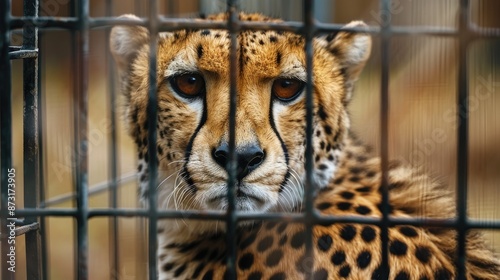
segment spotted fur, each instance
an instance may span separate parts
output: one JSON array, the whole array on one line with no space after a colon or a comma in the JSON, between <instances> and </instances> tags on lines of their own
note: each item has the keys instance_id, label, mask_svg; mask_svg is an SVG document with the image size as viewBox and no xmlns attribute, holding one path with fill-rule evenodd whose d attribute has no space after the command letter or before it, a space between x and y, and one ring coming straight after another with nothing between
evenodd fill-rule
<instances>
[{"instance_id":1,"label":"spotted fur","mask_svg":"<svg viewBox=\"0 0 500 280\"><path fill-rule=\"evenodd\" d=\"M156 155L159 165L158 205L162 209L186 209L223 211L227 210L225 156L216 154L227 144L229 131L229 58L230 40L228 32L221 30L181 30L160 34L158 38L157 67L158 109ZM295 34L276 31L241 31L237 36L238 80L237 86L238 98L236 120L236 148L239 163L236 202L237 210L245 212L301 212L303 196L305 137L305 106L304 89L294 100L279 100L273 93L273 84L280 79L306 82L304 38ZM323 215L373 217L381 217L380 160L370 155L369 151L349 134L349 120L346 107L351 97L352 87L370 54L371 38L363 33L339 32L335 34L316 37L313 42L314 138L314 181L319 190L314 207ZM238 256L236 262L238 279L304 279L304 271L312 269L314 279L382 279L380 230L377 226L349 223L313 226L313 259L305 255L305 229L303 225L286 222L252 222L242 223L238 229ZM158 271L161 279L226 279L225 227L223 222L180 219L159 221ZM137 145L139 162L138 169L141 197L146 199L149 176L147 167L151 157L147 151L147 106L149 39L148 31L144 27L116 26L111 33L111 50L119 67L128 128ZM400 225L389 227L389 279L455 279L456 233L450 229L435 227L417 227ZM390 215L396 217L450 218L454 216L454 206L449 194L433 180L413 169L391 163L389 174ZM467 279L500 279L500 263L484 243L480 233L472 231L467 234ZM183 97L172 85L172 78L187 73L198 73L205 81L205 91L196 98ZM255 14L240 14L240 20L269 22L274 20ZM226 20L226 14L210 16L207 20ZM243 164L241 160L251 149L253 157ZM348 27L364 27L362 22L352 22Z\"/></svg>"}]
</instances>

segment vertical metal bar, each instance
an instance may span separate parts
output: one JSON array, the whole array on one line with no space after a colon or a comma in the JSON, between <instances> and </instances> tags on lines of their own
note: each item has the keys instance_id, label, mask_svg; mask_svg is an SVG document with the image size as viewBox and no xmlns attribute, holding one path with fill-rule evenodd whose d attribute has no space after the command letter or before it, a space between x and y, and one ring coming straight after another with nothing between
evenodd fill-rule
<instances>
[{"instance_id":1,"label":"vertical metal bar","mask_svg":"<svg viewBox=\"0 0 500 280\"><path fill-rule=\"evenodd\" d=\"M459 27L459 55L457 101L457 118L458 123L457 140L457 186L456 209L458 216L457 241L457 257L456 261L457 277L458 280L465 279L466 271L465 265L466 257L466 238L468 222L467 215L467 191L468 169L468 87L467 64L467 49L470 38L468 29L469 19L469 0L460 0Z\"/></svg>"},{"instance_id":2,"label":"vertical metal bar","mask_svg":"<svg viewBox=\"0 0 500 280\"><path fill-rule=\"evenodd\" d=\"M236 111L238 94L237 85L238 66L237 51L238 44L237 37L239 30L235 28L238 25L237 0L227 0L228 28L231 36L230 53L230 94L229 101L230 105L229 118L229 160L227 168L228 172L227 194L228 204L226 223L227 233L227 261L226 259L228 279L236 279L236 272L235 261L237 256L236 245L236 229L237 223L235 211L236 181L237 161L237 156L235 151L236 147Z\"/></svg>"},{"instance_id":3,"label":"vertical metal bar","mask_svg":"<svg viewBox=\"0 0 500 280\"><path fill-rule=\"evenodd\" d=\"M312 279L312 272L314 265L312 238L314 223L314 216L313 209L316 185L314 185L313 174L313 142L312 144L314 107L313 98L313 47L312 42L314 34L315 23L314 22L314 0L304 0L304 36L306 40L305 45L307 79L306 86L306 140L305 163L306 178L305 187L305 213L306 221L304 224L306 236L306 251L305 253L306 259L311 260L305 268L305 279Z\"/></svg>"},{"instance_id":4,"label":"vertical metal bar","mask_svg":"<svg viewBox=\"0 0 500 280\"><path fill-rule=\"evenodd\" d=\"M37 208L39 201L39 154L38 101L38 57L33 58L27 58L23 60L23 90L24 94L23 135L24 186L24 208ZM37 231L30 231L25 234L26 249L25 247L27 263L26 261L27 275L27 279L41 279L41 272L40 237L38 229ZM27 50L38 50L38 28L30 24L26 24L23 29L23 44L22 49ZM26 0L23 2L24 16L31 17L38 17L38 0ZM25 223L31 224L38 221L37 217L33 216L25 218Z\"/></svg>"},{"instance_id":5,"label":"vertical metal bar","mask_svg":"<svg viewBox=\"0 0 500 280\"><path fill-rule=\"evenodd\" d=\"M76 195L77 213L77 278L80 280L88 279L88 133L88 65L89 43L89 25L88 21L89 17L89 5L88 0L78 1L77 11L78 21L78 30L76 36L76 87L74 108L75 120L75 149L76 157L75 168L77 197Z\"/></svg>"},{"instance_id":6,"label":"vertical metal bar","mask_svg":"<svg viewBox=\"0 0 500 280\"><path fill-rule=\"evenodd\" d=\"M44 155L45 148L44 135L44 120L43 116L44 104L44 100L42 84L42 69L43 65L41 47L39 47L38 56L38 96L39 94L38 103L38 118L39 140L39 179L39 186L40 188L39 192L40 196L39 201L45 201L45 176L44 169L46 161ZM46 222L47 218L43 215L40 219L40 229L39 229L41 240L41 261L42 279L48 279L49 270L48 263L47 239L48 233L47 224ZM43 34L39 31L39 46L42 41Z\"/></svg>"},{"instance_id":7,"label":"vertical metal bar","mask_svg":"<svg viewBox=\"0 0 500 280\"><path fill-rule=\"evenodd\" d=\"M388 222L389 210L389 200L388 185L389 181L388 168L388 150L389 130L388 126L389 122L389 64L389 59L391 36L391 18L387 16L384 21L381 21L381 86L380 113L380 120L381 130L380 134L381 164L381 185L380 187L382 191L382 218L380 230L381 230L381 251L382 255L381 266L381 275L380 279L388 279L389 274L388 251L388 245L389 241L388 234L389 220ZM380 5L381 14L384 15L390 15L391 4L391 0L381 0Z\"/></svg>"},{"instance_id":8,"label":"vertical metal bar","mask_svg":"<svg viewBox=\"0 0 500 280\"><path fill-rule=\"evenodd\" d=\"M1 126L0 141L0 149L1 159L0 163L1 169L1 182L0 186L1 192L1 212L0 231L2 232L1 239L1 257L2 268L1 277L6 280L14 278L14 274L8 270L7 262L9 258L8 254L10 245L7 243L8 237L7 219L8 215L7 209L8 199L8 177L9 171L12 167L12 116L11 75L11 65L9 57L9 51L10 33L9 29L10 15L10 1L0 1L0 85L0 96L1 100L0 105L0 122Z\"/></svg>"},{"instance_id":9,"label":"vertical metal bar","mask_svg":"<svg viewBox=\"0 0 500 280\"><path fill-rule=\"evenodd\" d=\"M109 203L111 208L116 209L118 205L117 192L118 183L117 178L118 163L117 156L117 149L116 114L116 110L117 106L116 102L115 75L114 77L115 70L111 55L107 51L107 59L108 75L110 83L108 84L109 98L110 138L108 145L109 153L109 174L110 188ZM110 279L118 279L119 271L119 261L118 246L119 246L118 217L114 216L110 218L110 249L112 253L110 256ZM112 16L112 0L106 0L106 16ZM110 29L108 29L106 33L106 38L110 38ZM109 40L106 40L106 49L109 49Z\"/></svg>"},{"instance_id":10,"label":"vertical metal bar","mask_svg":"<svg viewBox=\"0 0 500 280\"><path fill-rule=\"evenodd\" d=\"M157 51L158 21L158 13L157 15L158 4L157 0L150 0L148 13L149 19L150 47L149 62L149 89L147 109L148 144L148 150L149 160L148 164L149 168L149 230L148 234L149 278L151 280L157 279L157 262L156 258L157 246L157 223L158 219L157 208L156 185L158 171L157 150L157 134L156 130L157 118L157 60Z\"/></svg>"}]
</instances>

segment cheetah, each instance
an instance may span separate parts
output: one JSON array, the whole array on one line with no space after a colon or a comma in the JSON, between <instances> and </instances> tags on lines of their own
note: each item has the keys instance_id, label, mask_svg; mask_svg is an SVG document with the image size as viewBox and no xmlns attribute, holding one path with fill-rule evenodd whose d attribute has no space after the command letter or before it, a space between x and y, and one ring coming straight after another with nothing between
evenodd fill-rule
<instances>
[{"instance_id":1,"label":"cheetah","mask_svg":"<svg viewBox=\"0 0 500 280\"><path fill-rule=\"evenodd\" d=\"M229 77L230 35L226 30L200 30L182 30L160 33L157 38L157 81L158 107L156 156L159 166L157 196L159 209L227 211L227 190L229 147L229 107L230 81ZM300 213L303 209L305 170L306 124L305 88L307 80L303 36L288 32L243 30L237 34L237 91L236 132L237 176L235 207L238 212L259 213ZM351 133L347 108L354 84L370 54L371 38L368 34L343 31L315 37L313 41L313 101L314 105L313 134L313 181L318 190L313 204L320 215L382 218L380 159L370 155L369 150ZM312 271L312 279L382 279L381 229L374 225L351 223L316 224L312 228L312 259L305 255L306 229L303 224L284 221L246 221L239 224L237 231L237 257L235 264L238 279L304 279L306 271ZM165 219L158 222L158 279L227 279L225 223L220 221L183 219ZM147 119L149 35L146 28L139 26L115 26L110 35L111 51L118 67L125 106L125 115L129 133L137 145L140 194L143 201L147 201L149 176L148 163L152 156L148 154ZM388 279L455 279L455 273L456 232L450 229L428 226L395 225L388 228ZM417 170L392 162L388 170L389 212L392 217L450 218L455 216L453 199L440 184ZM478 232L470 231L467 235L466 279L500 279L500 263ZM262 15L240 13L239 21L280 22ZM227 14L218 14L198 20L227 21ZM355 21L346 26L364 28L364 23ZM125 15L130 19L138 19L131 15Z\"/></svg>"}]
</instances>

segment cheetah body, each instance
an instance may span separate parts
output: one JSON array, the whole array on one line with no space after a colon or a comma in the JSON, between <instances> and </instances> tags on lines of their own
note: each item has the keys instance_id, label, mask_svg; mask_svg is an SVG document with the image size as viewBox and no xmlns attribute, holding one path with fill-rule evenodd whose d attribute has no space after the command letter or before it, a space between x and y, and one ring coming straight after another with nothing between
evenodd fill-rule
<instances>
[{"instance_id":1,"label":"cheetah body","mask_svg":"<svg viewBox=\"0 0 500 280\"><path fill-rule=\"evenodd\" d=\"M238 211L255 213L278 212L300 212L303 208L303 184L305 180L304 155L306 147L305 130L305 94L304 85L307 80L303 37L292 33L272 31L241 31L237 37L237 73L229 73L230 35L223 30L180 30L158 34L157 57L158 117L157 124L157 158L159 165L158 205L160 209L223 211L227 209L227 172L225 166L228 156L225 149L229 140L229 114L230 74L237 75L236 151L239 163L235 206ZM367 34L342 32L316 37L313 42L314 115L313 126L314 168L313 181L318 191L313 205L321 216L382 218L380 160L372 156L349 132L349 120L346 107L351 97L353 84L369 56L371 40ZM306 271L311 270L313 279L383 279L380 229L373 225L354 223L337 223L312 226L312 258L306 254L306 230L304 224L284 221L245 221L237 229L237 257L235 265L238 279L304 279ZM160 279L225 279L227 271L225 226L223 222L187 219L165 220L158 223L158 270ZM136 26L116 26L111 33L111 49L121 74L128 128L138 147L141 196L147 198L148 181L147 121L149 34L145 28ZM399 225L388 227L388 279L455 279L456 232L445 228ZM449 194L433 180L417 171L391 163L388 173L389 213L391 217L451 218L455 216L453 201ZM467 257L466 266L468 279L500 279L500 263L486 247L480 234L470 231L467 236ZM255 14L240 14L240 20L272 22L277 21ZM226 20L225 14L207 18L216 21ZM348 27L363 27L361 22L353 22Z\"/></svg>"}]
</instances>

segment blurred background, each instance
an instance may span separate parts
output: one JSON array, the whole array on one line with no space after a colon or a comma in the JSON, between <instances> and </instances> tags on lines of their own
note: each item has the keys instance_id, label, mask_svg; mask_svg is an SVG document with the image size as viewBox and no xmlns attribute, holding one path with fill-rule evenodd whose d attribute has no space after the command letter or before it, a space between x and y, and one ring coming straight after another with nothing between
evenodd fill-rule
<instances>
[{"instance_id":1,"label":"blurred background","mask_svg":"<svg viewBox=\"0 0 500 280\"><path fill-rule=\"evenodd\" d=\"M454 190L456 185L456 103L458 52L458 39L450 37L404 35L392 37L390 52L390 158L420 167ZM500 38L493 40L476 40L469 48L467 53L470 106L468 208L471 217L487 220L500 220ZM42 29L40 33L41 85L43 129L44 176L46 208L70 208L75 206L72 167L73 96L74 76L72 46L74 41L70 31L58 29ZM107 43L108 27L90 30L90 51L88 59L90 72L89 87L89 183L94 194L90 198L90 208L110 208L110 193L105 188L110 177L110 125L111 121L109 95L115 82L111 73ZM147 247L144 222L139 218L118 218L119 234L115 236L111 230L109 218L92 218L89 222L89 279L144 279L147 274ZM438 29L458 27L458 0L393 0L390 14L379 14L379 1L371 0L316 1L316 18L322 22L343 23L360 19L374 26L387 23L390 18L392 25L428 27ZM379 150L380 58L380 39L375 36L372 55L355 89L354 98L350 105L354 131L378 154ZM46 221L49 279L75 279L76 223L72 218L50 217ZM132 141L124 131L120 107L117 111L118 125L118 175L121 179L118 191L118 208L138 208L135 175L135 149ZM17 172L18 186L23 186L22 107L22 61L12 61L13 89L14 166ZM160 1L158 13L166 17L191 17L225 10L225 0L202 0ZM241 5L242 10L298 21L302 20L300 0L245 0ZM129 12L144 17L148 10L147 1L133 0L106 1L90 0L91 17L116 16ZM471 0L471 22L480 27L500 27L500 0ZM41 0L40 16L71 16L71 0ZM18 254L17 279L25 279L22 236L17 247ZM500 253L500 232L486 231L490 246ZM112 268L112 244L117 239L119 260L116 272ZM12 1L12 16L22 16L22 1ZM22 34L14 30L11 39L12 45L22 45ZM22 189L18 188L17 196L22 197Z\"/></svg>"}]
</instances>

